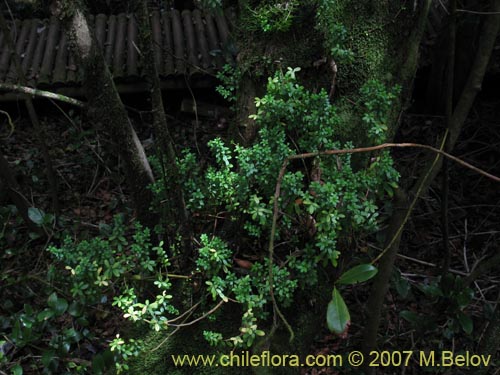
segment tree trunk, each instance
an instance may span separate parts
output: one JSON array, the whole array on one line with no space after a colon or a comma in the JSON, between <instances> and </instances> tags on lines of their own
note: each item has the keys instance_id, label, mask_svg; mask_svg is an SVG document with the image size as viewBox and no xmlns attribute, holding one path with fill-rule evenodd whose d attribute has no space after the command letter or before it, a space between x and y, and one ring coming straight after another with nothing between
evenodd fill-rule
<instances>
[{"instance_id":1,"label":"tree trunk","mask_svg":"<svg viewBox=\"0 0 500 375\"><path fill-rule=\"evenodd\" d=\"M84 85L91 117L105 126L116 143L120 154L125 164L125 170L128 186L131 191L135 204L139 220L144 224L150 226L155 224L155 217L149 210L152 199L152 193L147 187L154 179L151 169L143 148L134 130L114 84L113 79L102 54L101 50L98 46L92 29L87 20L83 9L78 1L70 0L57 0L53 5L53 13L62 18L65 24L65 28L72 50L84 71Z\"/></svg>"},{"instance_id":2,"label":"tree trunk","mask_svg":"<svg viewBox=\"0 0 500 375\"><path fill-rule=\"evenodd\" d=\"M189 227L188 212L185 205L184 195L182 187L180 184L181 178L176 162L175 146L168 128L167 118L166 118L156 63L152 32L152 28L147 0L136 0L135 6L138 24L139 34L139 43L141 51L141 59L144 75L149 86L152 104L153 124L153 128L157 139L158 153L163 170L163 178L165 185L165 191L170 193L169 201L167 203L167 216L165 221L168 223L175 223L175 233L170 233L170 236L173 240L177 234L182 234L184 249L183 258L187 259L190 255L191 243L191 239L192 235ZM164 155L166 155L166 165L164 165Z\"/></svg>"}]
</instances>

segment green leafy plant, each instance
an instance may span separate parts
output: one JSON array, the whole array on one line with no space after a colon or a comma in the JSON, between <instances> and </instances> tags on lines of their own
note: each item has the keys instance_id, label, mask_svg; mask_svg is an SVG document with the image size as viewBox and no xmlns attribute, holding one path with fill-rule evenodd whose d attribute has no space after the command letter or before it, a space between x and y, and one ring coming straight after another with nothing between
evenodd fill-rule
<instances>
[{"instance_id":1,"label":"green leafy plant","mask_svg":"<svg viewBox=\"0 0 500 375\"><path fill-rule=\"evenodd\" d=\"M229 145L217 138L208 143L214 159L204 170L200 169L194 154L186 151L179 160L179 168L184 171L184 184L189 208L198 212L200 216L224 211L226 221L244 221L236 235L252 238L256 248L266 248L262 240L271 228L273 199L277 175L286 157L293 154L323 150L356 147L352 141L344 141L339 117L324 91L311 93L298 83L296 74L300 69L289 69L285 73L279 71L268 80L266 95L256 99L257 114L252 115L259 129L257 138L253 146ZM291 249L303 248L297 255L277 254L283 257L281 265L273 265L273 289L278 302L284 306L291 304L296 289L314 285L316 279L317 264L336 266L341 253L338 246L348 227L350 236L373 232L378 226L377 199L397 186L398 175L387 152L372 156L366 168L355 167L350 155L331 157L316 157L311 164L294 165L285 172L279 204L283 213L280 217L277 238L286 242ZM268 259L253 263L248 273L243 277L234 273L231 266L231 251L221 238L201 235L198 263L198 269L206 279L207 290L214 300L233 298L244 304L243 311L250 311L257 320L266 318L269 300ZM362 109L369 142L375 143L383 139L379 129L383 127L394 95L379 82L370 82L363 89L364 105ZM375 271L368 265L362 265L348 272L338 281L338 285L364 281L373 276ZM232 343L248 345L251 336L239 335ZM216 333L206 336L210 343L221 342L221 337ZM334 293L338 308L345 304L336 287ZM344 316L330 306L329 315ZM242 325L248 328L253 326L242 321ZM340 320L335 329L340 333Z\"/></svg>"},{"instance_id":2,"label":"green leafy plant","mask_svg":"<svg viewBox=\"0 0 500 375\"><path fill-rule=\"evenodd\" d=\"M317 0L316 23L316 27L325 37L325 49L330 52L331 56L335 59L336 63L340 65L347 65L354 62L354 53L348 46L348 32L344 25L333 15L335 4L328 0Z\"/></svg>"},{"instance_id":3,"label":"green leafy plant","mask_svg":"<svg viewBox=\"0 0 500 375\"><path fill-rule=\"evenodd\" d=\"M464 285L462 277L449 274L427 283L417 284L417 289L429 299L428 304L445 307L445 313L438 316L431 314L420 314L414 311L405 310L400 313L401 317L415 326L418 326L423 332L437 329L437 324L441 321L444 316L449 317L444 324L444 329L439 328L445 338L452 339L455 335L461 331L468 335L473 334L473 322L470 316L465 311L472 301L474 295L473 290ZM443 309L437 309L439 312Z\"/></svg>"},{"instance_id":4,"label":"green leafy plant","mask_svg":"<svg viewBox=\"0 0 500 375\"><path fill-rule=\"evenodd\" d=\"M225 64L220 71L217 72L217 79L222 83L216 87L216 91L225 99L230 102L236 102L236 93L240 83L241 77L241 72L238 68L233 66L229 64Z\"/></svg>"},{"instance_id":5,"label":"green leafy plant","mask_svg":"<svg viewBox=\"0 0 500 375\"><path fill-rule=\"evenodd\" d=\"M1 325L6 334L9 344L20 350L26 349L33 346L37 347L42 346L40 364L45 369L52 372L67 371L71 369L72 373L83 373L85 366L79 366L69 361L61 361L62 358L68 358L76 350L83 340L92 340L92 333L88 330L89 324L81 307L77 301L70 302L53 291L46 300L45 308L38 306L39 310L29 304L25 304L21 310L7 316L1 315L0 320ZM0 361L7 363L13 360L10 356L4 355L2 350ZM72 323L61 326L60 321L68 321ZM4 305L8 311L14 307ZM45 339L50 332L50 340ZM22 374L22 370L12 370Z\"/></svg>"},{"instance_id":6,"label":"green leafy plant","mask_svg":"<svg viewBox=\"0 0 500 375\"><path fill-rule=\"evenodd\" d=\"M299 2L295 0L287 1L265 1L258 5L253 9L248 5L246 10L248 14L245 21L246 29L253 31L260 31L266 33L287 31L290 27L293 21L295 12L299 5Z\"/></svg>"},{"instance_id":7,"label":"green leafy plant","mask_svg":"<svg viewBox=\"0 0 500 375\"><path fill-rule=\"evenodd\" d=\"M165 314L176 314L177 310L170 303L171 295L167 293L171 285L166 273L170 263L161 242L156 246L152 246L150 230L136 223L133 233L128 232L123 216L117 215L112 225L101 225L101 236L77 242L67 236L61 246L51 246L47 249L64 267L67 273L68 289L76 302L68 307L68 303L54 295L49 298L49 308L40 313L43 318L50 318L57 313L61 313L66 309L83 313L88 307L98 303L110 310L113 305L123 310L125 318L148 323L156 331L167 324ZM111 348L115 355L114 360L117 370L122 372L127 370L126 360L140 352L140 342L126 342L118 338L112 342ZM137 295L145 285L144 280L151 280L158 293L153 301L146 300L142 303ZM110 362L102 356L97 356L94 367L103 368L103 363ZM62 276L53 276L58 282Z\"/></svg>"}]
</instances>

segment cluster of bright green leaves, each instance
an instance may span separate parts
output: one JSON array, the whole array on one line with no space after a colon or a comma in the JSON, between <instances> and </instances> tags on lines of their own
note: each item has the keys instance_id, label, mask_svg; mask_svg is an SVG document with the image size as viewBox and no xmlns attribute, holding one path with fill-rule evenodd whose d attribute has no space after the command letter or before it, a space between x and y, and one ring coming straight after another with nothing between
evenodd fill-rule
<instances>
[{"instance_id":1,"label":"cluster of bright green leaves","mask_svg":"<svg viewBox=\"0 0 500 375\"><path fill-rule=\"evenodd\" d=\"M214 301L221 299L227 303L229 296L241 304L244 312L241 324L240 334L225 341L231 345L247 347L251 346L257 336L262 336L263 332L257 329L257 320L266 318L268 313L265 307L270 301L268 270L269 263L255 263L245 276L240 276L233 270L232 263L233 253L228 247L226 243L218 237L210 237L205 234L201 234L199 255L196 261L197 271L203 274L206 280L207 291ZM294 292L298 285L297 280L292 280L288 269L273 266L273 288L277 301L287 307L291 304ZM214 332L206 332L205 336L210 343L215 345L224 342L221 334Z\"/></svg>"},{"instance_id":2,"label":"cluster of bright green leaves","mask_svg":"<svg viewBox=\"0 0 500 375\"><path fill-rule=\"evenodd\" d=\"M348 32L342 22L332 15L332 9L336 6L334 1L328 0L314 0L317 4L316 17L316 27L318 31L322 32L325 38L325 47L340 67L351 63L354 61L354 54L348 46Z\"/></svg>"},{"instance_id":3,"label":"cluster of bright green leaves","mask_svg":"<svg viewBox=\"0 0 500 375\"><path fill-rule=\"evenodd\" d=\"M164 267L168 267L168 260L161 246L152 246L150 239L150 230L136 223L132 239L127 238L125 233L126 229L122 216L116 215L112 226L101 225L102 236L79 242L75 242L71 237L66 237L61 246L51 246L47 249L58 261L62 263L70 275L71 285L70 291L73 297L90 304L107 300L106 292L111 293L113 284L118 283L131 278L140 279L155 272L158 261L153 259L155 255Z\"/></svg>"},{"instance_id":4,"label":"cluster of bright green leaves","mask_svg":"<svg viewBox=\"0 0 500 375\"><path fill-rule=\"evenodd\" d=\"M214 160L202 171L193 152L185 151L178 164L183 176L188 208L201 214L225 211L227 220L244 219L244 234L258 242L267 239L272 219L273 197L278 173L285 159L292 154L361 146L353 142L343 141L340 120L325 91L313 93L297 82L296 73L300 70L289 68L285 73L279 71L268 80L266 95L256 99L257 114L252 115L259 129L257 138L252 146L230 145L218 138L208 142ZM280 216L277 238L287 241L291 249L303 248L299 256L284 255L284 266L273 265L273 290L282 305L290 305L295 290L315 282L318 262L336 266L339 255L338 241L347 229L349 234L367 233L376 230L378 225L377 199L397 186L398 174L388 153L383 152L364 159L361 167L355 167L351 155L317 157L311 163L305 162L292 164L284 174L279 205L284 214ZM268 259L256 262L244 277L231 271L230 250L220 238L202 235L197 266L206 278L207 289L214 299L231 297L245 304L244 311L250 311L257 318L265 317L265 305L269 302ZM379 82L369 82L362 92L362 106L356 109L360 114L360 120L367 128L365 141L370 145L380 141L394 95ZM313 234L306 235L305 221L313 227ZM207 337L212 343L220 335L208 332Z\"/></svg>"},{"instance_id":5,"label":"cluster of bright green leaves","mask_svg":"<svg viewBox=\"0 0 500 375\"><path fill-rule=\"evenodd\" d=\"M246 5L248 6L244 9L243 20L243 27L249 31L269 33L274 32L286 32L290 27L295 17L295 13L300 4L298 0L278 1L262 0L258 5L254 6Z\"/></svg>"},{"instance_id":6,"label":"cluster of bright green leaves","mask_svg":"<svg viewBox=\"0 0 500 375\"><path fill-rule=\"evenodd\" d=\"M68 307L66 301L53 295L49 299L49 308L39 313L48 319L54 315L53 311L68 310L71 315L75 304L83 315L87 307L98 303L110 309L112 304L124 311L124 317L134 321L142 321L147 323L156 331L167 327L167 317L179 313L171 303L172 296L166 292L172 287L167 275L167 269L170 264L162 243L152 246L150 230L137 223L131 234L127 228L122 215L116 215L112 225L101 224L101 236L78 242L68 236L60 246L50 246L48 250L68 273L63 275L56 272L54 267L49 273L52 280L65 285L70 292L75 302ZM113 342L113 356L115 365L118 371L126 371L126 361L130 356L139 354L139 342L128 342L118 339ZM141 301L139 294L148 279L154 280L152 287L157 291L154 300ZM101 373L108 360L104 355L96 356L93 366L95 373Z\"/></svg>"},{"instance_id":7,"label":"cluster of bright green leaves","mask_svg":"<svg viewBox=\"0 0 500 375\"><path fill-rule=\"evenodd\" d=\"M233 66L229 64L225 64L222 68L217 74L217 79L222 83L216 87L216 91L225 99L229 102L236 102L236 92L240 82L242 74L238 68Z\"/></svg>"}]
</instances>

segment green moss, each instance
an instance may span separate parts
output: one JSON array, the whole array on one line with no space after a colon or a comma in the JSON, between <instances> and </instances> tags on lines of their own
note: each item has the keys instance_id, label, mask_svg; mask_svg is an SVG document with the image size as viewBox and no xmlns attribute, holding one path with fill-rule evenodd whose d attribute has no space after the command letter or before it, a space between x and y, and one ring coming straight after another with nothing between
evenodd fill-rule
<instances>
[{"instance_id":1,"label":"green moss","mask_svg":"<svg viewBox=\"0 0 500 375\"><path fill-rule=\"evenodd\" d=\"M370 2L355 2L344 0L340 0L322 8L323 12L319 17L331 22L343 25L347 32L343 47L351 50L353 54L352 61L343 62L341 59L338 63L337 85L341 93L345 95L356 95L360 87L369 79L384 79L387 73L395 65L393 61L394 55L391 50L393 46L391 34L385 26L391 24L393 16L389 5L384 1L378 1L375 6ZM329 45L331 39L335 39L337 35L329 35L328 28L325 32L325 44ZM324 29L320 23L319 28Z\"/></svg>"}]
</instances>

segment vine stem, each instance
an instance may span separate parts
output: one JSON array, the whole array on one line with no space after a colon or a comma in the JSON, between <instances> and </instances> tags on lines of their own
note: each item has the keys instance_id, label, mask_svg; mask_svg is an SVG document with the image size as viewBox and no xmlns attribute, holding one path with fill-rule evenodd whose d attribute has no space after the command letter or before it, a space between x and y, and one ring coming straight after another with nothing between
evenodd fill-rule
<instances>
[{"instance_id":1,"label":"vine stem","mask_svg":"<svg viewBox=\"0 0 500 375\"><path fill-rule=\"evenodd\" d=\"M500 177L493 175L458 158L442 150L448 136L448 129L444 135L440 150L428 145L413 143L386 143L374 146L348 149L328 150L309 153L305 153L288 156L283 162L276 183L273 204L273 215L268 248L269 264L268 268L270 292L274 314L273 323L275 327L277 323L277 316L279 316L290 333L290 342L294 337L294 332L279 308L274 295L273 282L273 268L274 246L279 208L279 199L281 192L281 186L288 164L293 160L313 158L319 156L349 154L370 152L390 148L417 148L429 150L438 154L433 162L433 167L438 160L439 156L443 156L496 182L500 182ZM396 236L392 239L390 243L371 263L375 263L385 254L397 237L404 226L401 226ZM415 204L422 190L423 182L419 187L411 206ZM424 182L429 177L431 168L423 180ZM405 218L405 223L409 216L409 212Z\"/></svg>"}]
</instances>

